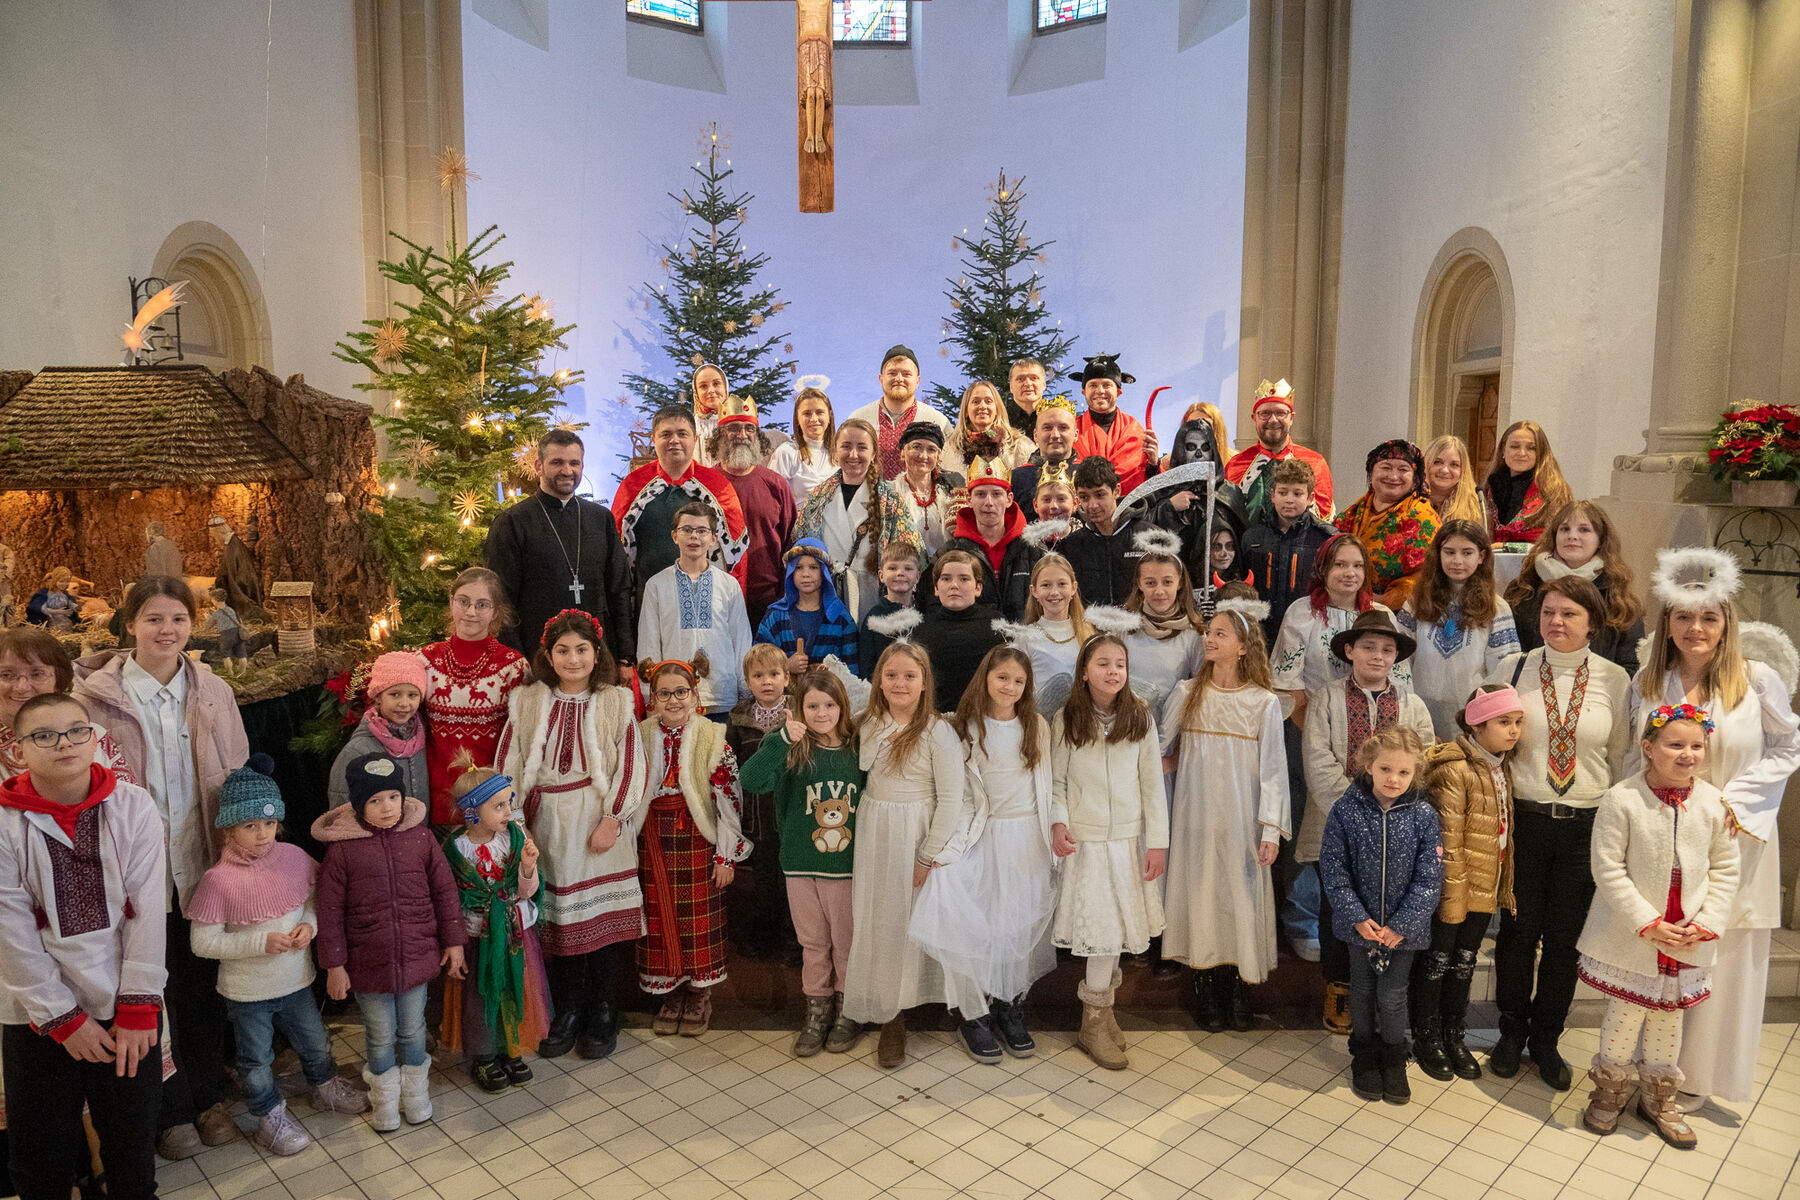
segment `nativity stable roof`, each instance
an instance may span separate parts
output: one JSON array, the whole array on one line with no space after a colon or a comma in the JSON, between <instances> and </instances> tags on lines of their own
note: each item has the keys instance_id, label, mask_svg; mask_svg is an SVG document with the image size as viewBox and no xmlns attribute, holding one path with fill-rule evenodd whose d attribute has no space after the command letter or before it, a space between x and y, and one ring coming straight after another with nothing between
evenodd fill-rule
<instances>
[{"instance_id":1,"label":"nativity stable roof","mask_svg":"<svg viewBox=\"0 0 1800 1200\"><path fill-rule=\"evenodd\" d=\"M46 367L0 404L0 490L196 487L269 482L309 477L310 471L210 370L196 364L144 367Z\"/></svg>"}]
</instances>

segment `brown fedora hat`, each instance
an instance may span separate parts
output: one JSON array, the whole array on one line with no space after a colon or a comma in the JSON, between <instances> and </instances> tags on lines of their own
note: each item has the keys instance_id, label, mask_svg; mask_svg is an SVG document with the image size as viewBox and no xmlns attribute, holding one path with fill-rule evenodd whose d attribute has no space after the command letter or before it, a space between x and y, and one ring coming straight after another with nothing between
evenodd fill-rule
<instances>
[{"instance_id":1,"label":"brown fedora hat","mask_svg":"<svg viewBox=\"0 0 1800 1200\"><path fill-rule=\"evenodd\" d=\"M1412 656L1416 648L1416 640L1396 626L1392 613L1385 609L1372 608L1358 615L1352 627L1335 635L1330 644L1333 655L1341 661L1348 662L1347 650L1362 634L1377 633L1394 639L1397 647L1396 661L1404 661Z\"/></svg>"}]
</instances>

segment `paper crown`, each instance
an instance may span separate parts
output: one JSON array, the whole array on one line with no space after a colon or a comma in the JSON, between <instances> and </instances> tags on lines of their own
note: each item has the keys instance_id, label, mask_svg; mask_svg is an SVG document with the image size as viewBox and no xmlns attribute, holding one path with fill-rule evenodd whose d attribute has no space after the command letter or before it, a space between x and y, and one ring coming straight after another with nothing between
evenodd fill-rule
<instances>
[{"instance_id":1,"label":"paper crown","mask_svg":"<svg viewBox=\"0 0 1800 1200\"><path fill-rule=\"evenodd\" d=\"M1048 486L1060 486L1073 491L1072 472L1069 465L1069 459L1062 462L1042 465L1035 490L1041 492Z\"/></svg>"},{"instance_id":2,"label":"paper crown","mask_svg":"<svg viewBox=\"0 0 1800 1200\"><path fill-rule=\"evenodd\" d=\"M1041 412L1047 408L1065 410L1071 413L1076 413L1075 405L1068 393L1058 393L1040 399L1037 406L1037 411Z\"/></svg>"},{"instance_id":3,"label":"paper crown","mask_svg":"<svg viewBox=\"0 0 1800 1200\"><path fill-rule=\"evenodd\" d=\"M978 486L997 486L1011 491L1010 473L1000 461L992 458L984 459L978 456L970 462L965 486L971 491Z\"/></svg>"},{"instance_id":4,"label":"paper crown","mask_svg":"<svg viewBox=\"0 0 1800 1200\"><path fill-rule=\"evenodd\" d=\"M1286 408L1291 412L1294 410L1291 385L1284 378L1272 384L1265 379L1260 382L1253 400L1252 412L1268 404L1276 404Z\"/></svg>"},{"instance_id":5,"label":"paper crown","mask_svg":"<svg viewBox=\"0 0 1800 1200\"><path fill-rule=\"evenodd\" d=\"M753 426L758 425L758 415L753 401L748 398L743 398L733 395L728 395L724 402L718 423L721 427L734 423L747 423Z\"/></svg>"}]
</instances>

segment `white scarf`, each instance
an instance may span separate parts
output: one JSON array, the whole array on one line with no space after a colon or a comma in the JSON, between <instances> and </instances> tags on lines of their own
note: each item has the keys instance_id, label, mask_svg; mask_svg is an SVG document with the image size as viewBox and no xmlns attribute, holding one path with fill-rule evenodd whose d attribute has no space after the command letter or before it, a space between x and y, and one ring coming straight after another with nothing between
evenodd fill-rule
<instances>
[{"instance_id":1,"label":"white scarf","mask_svg":"<svg viewBox=\"0 0 1800 1200\"><path fill-rule=\"evenodd\" d=\"M1566 577L1573 576L1593 582L1604 569L1604 561L1597 555L1578 568L1572 568L1549 554L1536 559L1535 569L1541 581L1547 582Z\"/></svg>"}]
</instances>

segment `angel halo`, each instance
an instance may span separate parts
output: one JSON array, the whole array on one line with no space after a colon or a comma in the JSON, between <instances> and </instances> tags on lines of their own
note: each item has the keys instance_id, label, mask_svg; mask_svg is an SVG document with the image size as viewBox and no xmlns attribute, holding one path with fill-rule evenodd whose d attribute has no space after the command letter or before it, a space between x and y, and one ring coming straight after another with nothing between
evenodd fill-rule
<instances>
[{"instance_id":1,"label":"angel halo","mask_svg":"<svg viewBox=\"0 0 1800 1200\"><path fill-rule=\"evenodd\" d=\"M1709 546L1660 549L1657 558L1658 564L1651 578L1651 594L1666 608L1697 606L1722 607L1732 599L1741 586L1741 572L1735 556Z\"/></svg>"}]
</instances>

